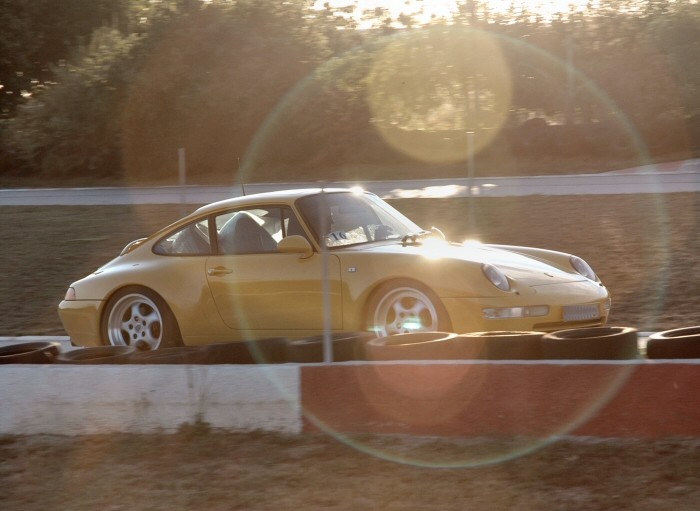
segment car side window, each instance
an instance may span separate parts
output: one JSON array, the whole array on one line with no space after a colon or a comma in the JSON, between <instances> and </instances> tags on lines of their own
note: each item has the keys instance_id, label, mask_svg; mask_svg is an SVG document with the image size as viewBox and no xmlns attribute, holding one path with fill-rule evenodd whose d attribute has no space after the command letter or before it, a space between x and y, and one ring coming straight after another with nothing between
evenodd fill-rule
<instances>
[{"instance_id":1,"label":"car side window","mask_svg":"<svg viewBox=\"0 0 700 511\"><path fill-rule=\"evenodd\" d=\"M273 253L277 252L277 243L287 236L292 235L299 235L307 237L297 217L289 207L257 207L255 208L232 211L216 216L215 221L217 231L218 253L223 254L242 254Z\"/></svg>"},{"instance_id":2,"label":"car side window","mask_svg":"<svg viewBox=\"0 0 700 511\"><path fill-rule=\"evenodd\" d=\"M301 236L310 241L297 216L290 208L282 208L281 212L282 224L283 228L279 234L280 238L295 235Z\"/></svg>"},{"instance_id":3,"label":"car side window","mask_svg":"<svg viewBox=\"0 0 700 511\"><path fill-rule=\"evenodd\" d=\"M323 242L327 248L335 248L391 239L399 239L410 232L411 227L415 227L415 233L421 229L417 226L412 226L408 220L404 222L395 215L401 215L394 210L388 210L389 206L370 194L326 193L300 199L297 204L303 216L316 234L316 239Z\"/></svg>"},{"instance_id":4,"label":"car side window","mask_svg":"<svg viewBox=\"0 0 700 511\"><path fill-rule=\"evenodd\" d=\"M208 224L208 219L203 219L196 222L191 223L167 236L154 246L154 253L162 255L183 255L187 256L198 255L207 255L211 253Z\"/></svg>"}]
</instances>

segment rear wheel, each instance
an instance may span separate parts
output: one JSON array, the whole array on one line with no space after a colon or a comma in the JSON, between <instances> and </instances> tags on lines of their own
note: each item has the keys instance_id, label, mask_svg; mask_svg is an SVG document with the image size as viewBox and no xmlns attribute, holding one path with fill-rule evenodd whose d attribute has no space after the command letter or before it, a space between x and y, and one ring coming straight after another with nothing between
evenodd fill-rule
<instances>
[{"instance_id":1,"label":"rear wheel","mask_svg":"<svg viewBox=\"0 0 700 511\"><path fill-rule=\"evenodd\" d=\"M368 313L367 322L368 330L375 332L378 337L409 333L424 332L451 331L451 322L440 300L431 290L416 282L408 281L397 281L384 284L375 291L368 303Z\"/></svg>"},{"instance_id":2,"label":"rear wheel","mask_svg":"<svg viewBox=\"0 0 700 511\"><path fill-rule=\"evenodd\" d=\"M118 346L132 346L142 350L153 350L164 347L182 346L182 342L177 323L170 309L161 297L149 289L138 287L128 287L117 292L110 298L105 308L102 324L103 343Z\"/></svg>"}]
</instances>

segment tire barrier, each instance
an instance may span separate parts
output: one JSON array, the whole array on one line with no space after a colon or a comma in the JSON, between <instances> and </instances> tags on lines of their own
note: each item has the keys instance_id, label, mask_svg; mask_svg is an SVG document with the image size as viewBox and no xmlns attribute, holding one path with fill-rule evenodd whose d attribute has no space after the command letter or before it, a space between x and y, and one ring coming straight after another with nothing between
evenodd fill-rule
<instances>
[{"instance_id":1,"label":"tire barrier","mask_svg":"<svg viewBox=\"0 0 700 511\"><path fill-rule=\"evenodd\" d=\"M136 348L129 346L116 346L110 345L108 346L86 347L61 353L55 358L54 363L61 364L124 364L129 363L133 354L136 353Z\"/></svg>"},{"instance_id":2,"label":"tire barrier","mask_svg":"<svg viewBox=\"0 0 700 511\"><path fill-rule=\"evenodd\" d=\"M232 342L206 345L204 348L208 364L255 364L256 362L250 351L249 344L244 341L240 342Z\"/></svg>"},{"instance_id":3,"label":"tire barrier","mask_svg":"<svg viewBox=\"0 0 700 511\"><path fill-rule=\"evenodd\" d=\"M332 334L333 362L356 361L417 360L623 360L639 358L636 329L628 327L595 327L565 330L548 333L524 331L489 331L458 334L446 332L426 332L403 334L377 338L370 332L342 332ZM107 346L87 347L60 352L60 343L47 341L19 343L0 347L0 364L150 364L248 364L323 363L323 335L293 340L283 337L197 346L171 347L144 352L128 346ZM700 359L700 325L652 333L646 345L646 358L651 359Z\"/></svg>"},{"instance_id":4,"label":"tire barrier","mask_svg":"<svg viewBox=\"0 0 700 511\"><path fill-rule=\"evenodd\" d=\"M371 340L366 343L366 358L370 361L411 360L458 360L463 358L464 347L456 333L442 332L417 332L377 338Z\"/></svg>"},{"instance_id":5,"label":"tire barrier","mask_svg":"<svg viewBox=\"0 0 700 511\"><path fill-rule=\"evenodd\" d=\"M669 330L653 334L648 338L646 353L648 359L700 359L700 326L687 327Z\"/></svg>"},{"instance_id":6,"label":"tire barrier","mask_svg":"<svg viewBox=\"0 0 700 511\"><path fill-rule=\"evenodd\" d=\"M59 343L47 342L34 342L18 344L0 347L0 364L44 364L51 363L59 353Z\"/></svg>"},{"instance_id":7,"label":"tire barrier","mask_svg":"<svg viewBox=\"0 0 700 511\"><path fill-rule=\"evenodd\" d=\"M249 341L244 341L227 343L213 344L204 346L205 358L207 364L275 364L287 362L286 347L288 340L286 337L275 337Z\"/></svg>"},{"instance_id":8,"label":"tire barrier","mask_svg":"<svg viewBox=\"0 0 700 511\"><path fill-rule=\"evenodd\" d=\"M366 332L343 332L331 334L333 362L360 361L366 360L365 347L366 343L375 338L374 334ZM289 340L286 345L286 358L288 362L301 363L319 363L324 361L324 336L320 335L301 339Z\"/></svg>"},{"instance_id":9,"label":"tire barrier","mask_svg":"<svg viewBox=\"0 0 700 511\"><path fill-rule=\"evenodd\" d=\"M136 351L129 356L127 362L131 364L207 364L207 353L204 347L194 347L168 347L150 351Z\"/></svg>"},{"instance_id":10,"label":"tire barrier","mask_svg":"<svg viewBox=\"0 0 700 511\"><path fill-rule=\"evenodd\" d=\"M639 358L639 352L637 340L637 330L629 327L593 327L587 328L565 330L549 333L542 337L542 358L549 360L622 360Z\"/></svg>"},{"instance_id":11,"label":"tire barrier","mask_svg":"<svg viewBox=\"0 0 700 511\"><path fill-rule=\"evenodd\" d=\"M519 331L494 331L492 332L472 332L458 335L445 332L405 334L370 340L366 345L368 360L537 360L542 358L541 340L545 332Z\"/></svg>"},{"instance_id":12,"label":"tire barrier","mask_svg":"<svg viewBox=\"0 0 700 511\"><path fill-rule=\"evenodd\" d=\"M544 332L524 331L488 331L484 332L472 332L459 335L465 345L465 354L474 354L471 358L487 360L538 360L542 358L542 347L541 342Z\"/></svg>"}]
</instances>

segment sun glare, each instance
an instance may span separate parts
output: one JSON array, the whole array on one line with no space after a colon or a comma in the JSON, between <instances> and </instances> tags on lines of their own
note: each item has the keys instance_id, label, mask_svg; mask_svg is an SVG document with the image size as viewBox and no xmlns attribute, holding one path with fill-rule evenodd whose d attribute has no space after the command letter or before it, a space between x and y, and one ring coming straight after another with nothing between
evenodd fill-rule
<instances>
[{"instance_id":1,"label":"sun glare","mask_svg":"<svg viewBox=\"0 0 700 511\"><path fill-rule=\"evenodd\" d=\"M375 27L384 21L372 15L381 10L393 20L396 26L400 26L399 17L403 15L411 17L414 24L419 25L424 25L434 20L442 20L449 21L459 10L459 6L465 4L467 0L316 0L314 7L319 10L327 7L335 11L338 15L354 22L359 29L367 29ZM476 0L476 5L484 5L492 12L496 14L504 14L512 11L523 12L538 16L545 20L550 20L557 15L562 13L586 11L590 5L598 5L597 0L552 0L548 1L536 0L494 0L480 1Z\"/></svg>"},{"instance_id":2,"label":"sun glare","mask_svg":"<svg viewBox=\"0 0 700 511\"><path fill-rule=\"evenodd\" d=\"M429 23L432 19L450 19L457 10L457 0L428 0L424 1L418 0L317 0L315 7L322 10L326 5L333 10L345 9L349 11L345 16L356 23L358 28L363 29L373 28L378 20L372 18L371 14L380 9L386 11L391 19L396 20L402 15L411 16L418 25Z\"/></svg>"}]
</instances>

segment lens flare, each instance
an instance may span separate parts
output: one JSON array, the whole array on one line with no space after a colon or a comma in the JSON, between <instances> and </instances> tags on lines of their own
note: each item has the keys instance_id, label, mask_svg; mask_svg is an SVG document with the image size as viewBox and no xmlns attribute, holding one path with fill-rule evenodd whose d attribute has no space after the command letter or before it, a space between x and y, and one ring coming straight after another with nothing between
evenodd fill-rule
<instances>
[{"instance_id":1,"label":"lens flare","mask_svg":"<svg viewBox=\"0 0 700 511\"><path fill-rule=\"evenodd\" d=\"M502 462L532 452L572 432L588 421L615 396L635 366L582 366L591 371L575 372L580 382L570 376L575 366L557 365L553 373L569 393L544 380L536 387L513 387L510 398L489 402L492 375L503 365L473 363L463 367L441 364L448 372L431 381L425 369L403 374L396 363L387 362L356 366L357 373L326 388L314 388L314 393L326 400L326 407L302 404L302 413L309 424L359 451L399 463L431 467L473 467ZM512 101L513 67L508 62L520 62L544 76L560 77L573 72L579 95L606 113L613 112L609 120L642 164L649 161L649 152L641 135L628 116L598 84L560 58L527 42L461 27L441 27L398 34L379 44L373 43L327 62L289 93L270 114L252 142L241 166L242 181L254 182L266 154L273 153L284 123L294 123L293 111L312 105L309 91L343 71L343 61L359 57L372 59L365 93L377 134L391 147L422 162L441 163L467 160L466 130L476 131L476 153L489 146L503 129ZM509 442L478 442L490 434L485 430L468 430L475 443L461 450L434 448L433 440L443 446L452 443L451 439L435 440L455 418L468 425L472 414L487 414L501 427L533 424L540 415L543 421L531 436L521 437L514 433ZM403 432L430 440L407 447L404 443L356 433L357 415L370 410L377 421L363 424L369 433ZM658 276L651 279L656 288L649 298L649 318L653 318L664 303L669 252L666 247L660 251ZM669 236L665 197L659 193L651 224L663 248ZM507 202L501 212L501 222L514 215L527 215L530 203ZM513 382L527 364L510 367ZM609 229L618 229L618 219L603 219ZM425 187L422 197L446 191ZM547 402L563 396L567 401ZM403 190L394 190L394 196L402 196ZM604 224L601 235L609 235ZM535 400L544 393L548 398Z\"/></svg>"},{"instance_id":2,"label":"lens flare","mask_svg":"<svg viewBox=\"0 0 700 511\"><path fill-rule=\"evenodd\" d=\"M512 95L510 71L497 38L489 33L463 27L440 27L396 35L375 54L374 63L368 77L367 98L377 130L390 147L423 162L446 163L465 160L468 155L466 132L479 130L480 135L476 140L476 153L491 142L507 119Z\"/></svg>"}]
</instances>

